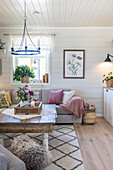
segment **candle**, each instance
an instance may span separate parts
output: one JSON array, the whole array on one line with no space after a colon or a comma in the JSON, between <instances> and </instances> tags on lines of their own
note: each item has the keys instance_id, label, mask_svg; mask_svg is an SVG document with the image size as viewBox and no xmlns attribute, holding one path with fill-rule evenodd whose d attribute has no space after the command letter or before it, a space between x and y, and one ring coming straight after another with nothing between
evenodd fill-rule
<instances>
[{"instance_id":1,"label":"candle","mask_svg":"<svg viewBox=\"0 0 113 170\"><path fill-rule=\"evenodd\" d=\"M40 46L40 37L38 40L38 49Z\"/></svg>"},{"instance_id":2,"label":"candle","mask_svg":"<svg viewBox=\"0 0 113 170\"><path fill-rule=\"evenodd\" d=\"M43 83L45 83L45 75L43 75Z\"/></svg>"},{"instance_id":3,"label":"candle","mask_svg":"<svg viewBox=\"0 0 113 170\"><path fill-rule=\"evenodd\" d=\"M35 107L35 101L31 101L31 107Z\"/></svg>"},{"instance_id":4,"label":"candle","mask_svg":"<svg viewBox=\"0 0 113 170\"><path fill-rule=\"evenodd\" d=\"M45 83L48 83L48 73L45 73Z\"/></svg>"},{"instance_id":5,"label":"candle","mask_svg":"<svg viewBox=\"0 0 113 170\"><path fill-rule=\"evenodd\" d=\"M39 101L36 101L35 104L36 107L38 107L40 103Z\"/></svg>"},{"instance_id":6,"label":"candle","mask_svg":"<svg viewBox=\"0 0 113 170\"><path fill-rule=\"evenodd\" d=\"M31 90L31 86L29 86L29 90Z\"/></svg>"},{"instance_id":7,"label":"candle","mask_svg":"<svg viewBox=\"0 0 113 170\"><path fill-rule=\"evenodd\" d=\"M11 47L13 47L13 37L11 35Z\"/></svg>"}]
</instances>

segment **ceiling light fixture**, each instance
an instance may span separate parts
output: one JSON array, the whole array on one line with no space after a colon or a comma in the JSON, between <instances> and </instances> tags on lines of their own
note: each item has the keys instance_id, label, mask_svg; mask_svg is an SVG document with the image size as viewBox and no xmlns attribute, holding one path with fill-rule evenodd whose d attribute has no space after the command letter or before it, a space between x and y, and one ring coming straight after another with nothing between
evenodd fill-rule
<instances>
[{"instance_id":1,"label":"ceiling light fixture","mask_svg":"<svg viewBox=\"0 0 113 170\"><path fill-rule=\"evenodd\" d=\"M108 54L107 53L107 57L104 62L111 62L111 59L108 57L113 57L112 55Z\"/></svg>"},{"instance_id":2,"label":"ceiling light fixture","mask_svg":"<svg viewBox=\"0 0 113 170\"><path fill-rule=\"evenodd\" d=\"M36 15L40 14L40 12L35 10L35 11L32 13Z\"/></svg>"},{"instance_id":3,"label":"ceiling light fixture","mask_svg":"<svg viewBox=\"0 0 113 170\"><path fill-rule=\"evenodd\" d=\"M28 31L26 21L27 21L26 10L26 3L24 0L24 28L22 38L19 49L18 50L14 50L13 43L13 39L12 41L11 54L16 55L36 55L40 54L40 39L38 39L38 47L36 47L31 38ZM30 41L35 49L28 49L27 42L27 37L28 37ZM23 44L25 41L25 46L23 49Z\"/></svg>"}]
</instances>

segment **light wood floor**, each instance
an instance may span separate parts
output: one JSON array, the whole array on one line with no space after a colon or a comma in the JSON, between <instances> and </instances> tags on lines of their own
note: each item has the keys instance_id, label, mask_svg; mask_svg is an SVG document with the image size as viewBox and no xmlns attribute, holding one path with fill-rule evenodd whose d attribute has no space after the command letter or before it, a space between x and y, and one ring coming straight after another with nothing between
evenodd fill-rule
<instances>
[{"instance_id":1,"label":"light wood floor","mask_svg":"<svg viewBox=\"0 0 113 170\"><path fill-rule=\"evenodd\" d=\"M113 170L113 127L112 127L102 118L98 118L97 121L98 122L94 125L86 125L74 124L75 128L75 129L79 143L81 149L85 170Z\"/></svg>"}]
</instances>

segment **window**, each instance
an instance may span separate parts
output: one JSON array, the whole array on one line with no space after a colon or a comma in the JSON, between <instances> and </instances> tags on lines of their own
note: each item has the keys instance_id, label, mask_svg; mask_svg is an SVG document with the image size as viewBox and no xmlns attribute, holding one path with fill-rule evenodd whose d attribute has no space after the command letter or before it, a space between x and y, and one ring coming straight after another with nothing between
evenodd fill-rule
<instances>
[{"instance_id":1,"label":"window","mask_svg":"<svg viewBox=\"0 0 113 170\"><path fill-rule=\"evenodd\" d=\"M25 65L29 66L30 69L33 69L34 75L35 73L35 78L30 78L30 83L43 83L43 75L45 75L45 73L48 73L50 78L50 46L49 42L50 44L50 39L48 39L48 45L47 42L47 37L45 42L43 38L42 40L41 49L41 53L37 56L30 55L28 56L22 56L14 55L13 58L13 75L14 75L16 67L18 66ZM20 81L14 80L13 83L20 83ZM15 36L15 40L16 42L16 38ZM42 43L44 42L45 44ZM17 45L17 42L16 43Z\"/></svg>"}]
</instances>

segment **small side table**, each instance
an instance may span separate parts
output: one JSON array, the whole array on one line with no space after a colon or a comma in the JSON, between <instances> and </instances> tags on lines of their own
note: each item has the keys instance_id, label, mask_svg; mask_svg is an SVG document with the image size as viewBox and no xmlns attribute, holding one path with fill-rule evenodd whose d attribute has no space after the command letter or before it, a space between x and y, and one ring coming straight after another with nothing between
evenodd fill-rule
<instances>
[{"instance_id":1,"label":"small side table","mask_svg":"<svg viewBox=\"0 0 113 170\"><path fill-rule=\"evenodd\" d=\"M95 112L96 108L95 109L87 110L84 111L83 118L83 123L86 124L94 124L96 121L96 116Z\"/></svg>"}]
</instances>

